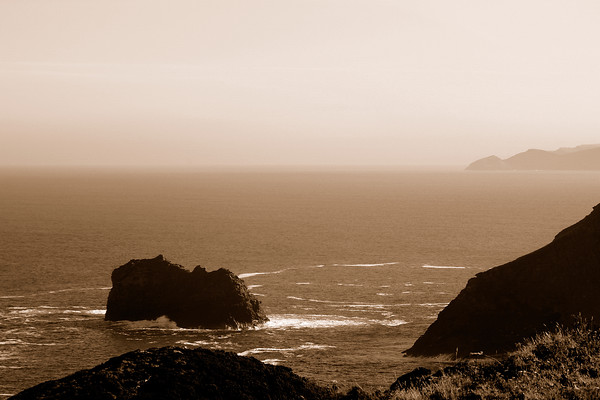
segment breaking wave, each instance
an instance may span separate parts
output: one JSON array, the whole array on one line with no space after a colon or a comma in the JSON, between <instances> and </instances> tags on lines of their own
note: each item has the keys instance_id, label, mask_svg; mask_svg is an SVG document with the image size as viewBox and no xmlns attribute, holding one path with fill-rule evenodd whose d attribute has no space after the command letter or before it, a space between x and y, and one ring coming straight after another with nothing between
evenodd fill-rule
<instances>
[{"instance_id":1,"label":"breaking wave","mask_svg":"<svg viewBox=\"0 0 600 400\"><path fill-rule=\"evenodd\" d=\"M335 346L315 344L310 342L308 342L296 347L282 348L275 348L261 347L248 350L238 353L238 355L243 356L266 353L287 353L308 350L324 350L332 348L335 348Z\"/></svg>"},{"instance_id":2,"label":"breaking wave","mask_svg":"<svg viewBox=\"0 0 600 400\"><path fill-rule=\"evenodd\" d=\"M260 326L263 329L275 329L279 330L294 329L311 329L366 326L372 325L391 326L399 326L407 323L406 321L397 319L374 319L359 317L349 317L334 315L310 314L279 314L279 315L269 315L269 321Z\"/></svg>"}]
</instances>

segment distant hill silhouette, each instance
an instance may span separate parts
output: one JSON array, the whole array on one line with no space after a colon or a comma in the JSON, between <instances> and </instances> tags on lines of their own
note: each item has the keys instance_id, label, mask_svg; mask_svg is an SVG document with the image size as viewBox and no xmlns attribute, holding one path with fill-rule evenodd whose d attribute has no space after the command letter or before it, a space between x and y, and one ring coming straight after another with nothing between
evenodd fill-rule
<instances>
[{"instance_id":1,"label":"distant hill silhouette","mask_svg":"<svg viewBox=\"0 0 600 400\"><path fill-rule=\"evenodd\" d=\"M457 353L462 356L482 351L486 354L512 350L517 342L551 328L558 323L569 326L578 314L589 320L600 321L600 293L598 289L600 281L600 204L594 207L594 211L582 220L558 233L553 241L540 249L508 263L477 274L448 306L440 312L437 319L406 353L410 355L425 356Z\"/></svg>"},{"instance_id":2,"label":"distant hill silhouette","mask_svg":"<svg viewBox=\"0 0 600 400\"><path fill-rule=\"evenodd\" d=\"M487 157L476 161L470 164L466 169L469 170L600 170L600 144L592 144L590 145L583 145L571 148L563 148L553 151L548 151L536 149L531 149L503 160L496 156Z\"/></svg>"}]
</instances>

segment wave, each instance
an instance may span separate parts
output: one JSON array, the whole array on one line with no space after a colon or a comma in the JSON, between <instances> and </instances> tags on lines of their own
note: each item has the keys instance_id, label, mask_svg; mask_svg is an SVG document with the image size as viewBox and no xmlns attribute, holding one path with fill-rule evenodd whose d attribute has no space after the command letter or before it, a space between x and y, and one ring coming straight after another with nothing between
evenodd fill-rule
<instances>
[{"instance_id":1,"label":"wave","mask_svg":"<svg viewBox=\"0 0 600 400\"><path fill-rule=\"evenodd\" d=\"M328 328L351 327L356 327L373 325L392 326L399 326L407 323L406 321L398 319L373 319L357 317L348 317L336 315L308 314L281 314L279 315L269 315L269 321L261 325L260 329L276 329L280 330L293 329L317 329Z\"/></svg>"},{"instance_id":2,"label":"wave","mask_svg":"<svg viewBox=\"0 0 600 400\"><path fill-rule=\"evenodd\" d=\"M286 268L276 271L260 272L243 273L238 275L238 277L242 279L250 277L262 275L266 275L279 274L287 271L296 269L298 268Z\"/></svg>"},{"instance_id":3,"label":"wave","mask_svg":"<svg viewBox=\"0 0 600 400\"><path fill-rule=\"evenodd\" d=\"M261 361L264 362L262 363L273 365L279 365L284 360L276 359L266 359Z\"/></svg>"},{"instance_id":4,"label":"wave","mask_svg":"<svg viewBox=\"0 0 600 400\"><path fill-rule=\"evenodd\" d=\"M298 297L296 296L287 296L288 299L300 301L304 301L318 303L329 304L337 307L360 308L373 308L380 309L395 306L392 304L366 303L360 302L349 302L328 300L324 300Z\"/></svg>"},{"instance_id":5,"label":"wave","mask_svg":"<svg viewBox=\"0 0 600 400\"><path fill-rule=\"evenodd\" d=\"M445 266L427 265L423 265L422 268L435 269L464 269L467 267L461 266Z\"/></svg>"},{"instance_id":6,"label":"wave","mask_svg":"<svg viewBox=\"0 0 600 400\"><path fill-rule=\"evenodd\" d=\"M28 297L37 297L52 294L58 294L68 292L81 292L101 290L111 290L113 287L88 287L86 288L70 288L53 290L42 292L30 293L22 295L10 295L0 296L0 299L25 298Z\"/></svg>"},{"instance_id":7,"label":"wave","mask_svg":"<svg viewBox=\"0 0 600 400\"><path fill-rule=\"evenodd\" d=\"M250 290L256 288L264 286L259 284L258 284L256 285L249 285L246 287Z\"/></svg>"},{"instance_id":8,"label":"wave","mask_svg":"<svg viewBox=\"0 0 600 400\"><path fill-rule=\"evenodd\" d=\"M422 303L418 305L420 306L429 307L444 307L448 305L450 303Z\"/></svg>"},{"instance_id":9,"label":"wave","mask_svg":"<svg viewBox=\"0 0 600 400\"><path fill-rule=\"evenodd\" d=\"M318 328L331 328L347 326L356 326L365 325L364 321L361 321L340 316L324 315L309 315L287 314L269 316L269 321L261 325L265 329L295 329Z\"/></svg>"},{"instance_id":10,"label":"wave","mask_svg":"<svg viewBox=\"0 0 600 400\"><path fill-rule=\"evenodd\" d=\"M154 320L128 321L118 321L115 323L124 325L128 328L135 330L185 330L177 326L177 324L164 315Z\"/></svg>"},{"instance_id":11,"label":"wave","mask_svg":"<svg viewBox=\"0 0 600 400\"><path fill-rule=\"evenodd\" d=\"M296 347L284 348L268 348L264 347L256 348L248 350L238 353L238 355L243 356L247 356L255 354L270 353L286 353L307 350L323 350L333 348L336 346L315 344L310 342L306 343Z\"/></svg>"},{"instance_id":12,"label":"wave","mask_svg":"<svg viewBox=\"0 0 600 400\"><path fill-rule=\"evenodd\" d=\"M0 345L5 346L18 346L22 345L37 346L57 346L60 344L56 343L41 343L27 342L23 340L19 339L7 339L3 341L0 341Z\"/></svg>"},{"instance_id":13,"label":"wave","mask_svg":"<svg viewBox=\"0 0 600 400\"><path fill-rule=\"evenodd\" d=\"M333 266L352 267L376 267L380 266L397 265L401 263L397 262L387 262L385 263L367 263L347 264L333 264Z\"/></svg>"},{"instance_id":14,"label":"wave","mask_svg":"<svg viewBox=\"0 0 600 400\"><path fill-rule=\"evenodd\" d=\"M106 309L88 309L87 307L79 306L71 306L67 308L52 306L23 307L18 307L9 307L9 314L15 315L34 316L44 315L61 314L72 314L96 316L97 315L103 315L106 313Z\"/></svg>"}]
</instances>

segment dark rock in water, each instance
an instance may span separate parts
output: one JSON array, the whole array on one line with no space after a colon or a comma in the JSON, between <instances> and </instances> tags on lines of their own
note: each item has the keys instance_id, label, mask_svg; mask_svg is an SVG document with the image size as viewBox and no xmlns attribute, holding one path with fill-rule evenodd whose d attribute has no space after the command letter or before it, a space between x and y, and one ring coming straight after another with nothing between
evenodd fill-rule
<instances>
[{"instance_id":1,"label":"dark rock in water","mask_svg":"<svg viewBox=\"0 0 600 400\"><path fill-rule=\"evenodd\" d=\"M142 351L138 350L111 359L105 363L88 370L83 370L61 379L46 382L25 390L10 399L16 400L37 399L72 400L77 399L95 400L132 399L159 400L188 400L200 399L204 400L275 399L287 400L306 399L324 400L334 398L332 391L321 387L295 374L287 367L267 365L253 358L239 356L233 353L200 349L188 349L172 347L165 347Z\"/></svg>"},{"instance_id":2,"label":"dark rock in water","mask_svg":"<svg viewBox=\"0 0 600 400\"><path fill-rule=\"evenodd\" d=\"M536 251L508 263L478 274L468 282L466 286L452 302L439 314L437 319L406 353L415 356L431 356L441 354L458 354L462 356L481 351L487 354L512 350L517 342L553 327L558 323L570 326L578 314L587 319L600 320L600 203L592 213L577 223L559 233L551 243Z\"/></svg>"},{"instance_id":3,"label":"dark rock in water","mask_svg":"<svg viewBox=\"0 0 600 400\"><path fill-rule=\"evenodd\" d=\"M113 285L108 297L105 319L110 321L127 320L154 320L164 315L181 327L221 328L250 326L268 320L261 309L259 301L250 294L243 281L226 269L208 272L199 265L191 272L179 265L171 263L161 255L153 259L131 260L126 264L114 270L111 277Z\"/></svg>"}]
</instances>

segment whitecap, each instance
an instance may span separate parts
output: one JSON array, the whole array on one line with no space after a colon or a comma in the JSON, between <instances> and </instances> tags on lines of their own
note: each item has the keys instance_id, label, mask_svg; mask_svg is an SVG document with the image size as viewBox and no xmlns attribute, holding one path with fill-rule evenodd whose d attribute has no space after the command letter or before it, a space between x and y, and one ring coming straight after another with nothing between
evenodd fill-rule
<instances>
[{"instance_id":1,"label":"whitecap","mask_svg":"<svg viewBox=\"0 0 600 400\"><path fill-rule=\"evenodd\" d=\"M207 346L213 348L221 348L221 344L220 343L215 341L211 341L199 340L191 342L183 340L179 341L175 343L178 344L188 346Z\"/></svg>"},{"instance_id":2,"label":"whitecap","mask_svg":"<svg viewBox=\"0 0 600 400\"><path fill-rule=\"evenodd\" d=\"M378 309L384 309L390 307L389 305L379 304L363 304L357 303L359 304L344 304L340 305L343 307L354 308L359 308Z\"/></svg>"},{"instance_id":3,"label":"whitecap","mask_svg":"<svg viewBox=\"0 0 600 400\"><path fill-rule=\"evenodd\" d=\"M83 313L94 315L105 315L106 313L106 309L91 309L93 310L88 310Z\"/></svg>"},{"instance_id":4,"label":"whitecap","mask_svg":"<svg viewBox=\"0 0 600 400\"><path fill-rule=\"evenodd\" d=\"M266 359L261 361L264 362L262 363L273 365L279 365L279 363L283 362L283 360L277 359Z\"/></svg>"},{"instance_id":5,"label":"whitecap","mask_svg":"<svg viewBox=\"0 0 600 400\"><path fill-rule=\"evenodd\" d=\"M366 325L369 323L363 319L359 319L330 315L310 315L288 314L284 314L280 315L269 315L269 320L260 326L264 329L285 329L328 328L332 328L348 326L361 326Z\"/></svg>"},{"instance_id":6,"label":"whitecap","mask_svg":"<svg viewBox=\"0 0 600 400\"><path fill-rule=\"evenodd\" d=\"M238 277L242 279L255 276L264 275L279 274L291 269L295 269L293 268L286 268L281 270L275 271L263 272L259 272L243 273L238 275Z\"/></svg>"},{"instance_id":7,"label":"whitecap","mask_svg":"<svg viewBox=\"0 0 600 400\"><path fill-rule=\"evenodd\" d=\"M465 269L465 267L461 266L445 266L427 265L423 265L422 268L437 269Z\"/></svg>"},{"instance_id":8,"label":"whitecap","mask_svg":"<svg viewBox=\"0 0 600 400\"><path fill-rule=\"evenodd\" d=\"M407 324L407 322L403 320L399 320L395 319L397 320L382 320L374 321L374 322L384 326L393 327Z\"/></svg>"},{"instance_id":9,"label":"whitecap","mask_svg":"<svg viewBox=\"0 0 600 400\"><path fill-rule=\"evenodd\" d=\"M314 344L315 343L308 342L297 347L283 348L256 348L237 353L241 356L246 356L254 354L271 353L284 353L300 351L305 350L323 350L331 348L335 348L335 346Z\"/></svg>"},{"instance_id":10,"label":"whitecap","mask_svg":"<svg viewBox=\"0 0 600 400\"><path fill-rule=\"evenodd\" d=\"M264 286L259 284L258 284L256 285L249 285L246 287L250 290L256 288Z\"/></svg>"},{"instance_id":11,"label":"whitecap","mask_svg":"<svg viewBox=\"0 0 600 400\"><path fill-rule=\"evenodd\" d=\"M333 264L334 266L353 267L376 267L381 266L396 265L400 263L398 262L388 262L386 263L366 263L346 264Z\"/></svg>"},{"instance_id":12,"label":"whitecap","mask_svg":"<svg viewBox=\"0 0 600 400\"><path fill-rule=\"evenodd\" d=\"M393 295L389 293L385 293L381 292L380 293L376 293L376 295L381 296L391 296Z\"/></svg>"},{"instance_id":13,"label":"whitecap","mask_svg":"<svg viewBox=\"0 0 600 400\"><path fill-rule=\"evenodd\" d=\"M165 316L162 316L154 320L128 321L119 321L118 323L123 324L132 329L147 330L183 330L184 328L178 327L176 323Z\"/></svg>"},{"instance_id":14,"label":"whitecap","mask_svg":"<svg viewBox=\"0 0 600 400\"><path fill-rule=\"evenodd\" d=\"M444 307L448 305L450 303L421 303L420 306L431 307L438 307L442 306Z\"/></svg>"},{"instance_id":15,"label":"whitecap","mask_svg":"<svg viewBox=\"0 0 600 400\"><path fill-rule=\"evenodd\" d=\"M9 346L20 345L41 346L55 346L59 344L55 343L39 343L27 342L20 339L8 339L0 342L0 345L5 345Z\"/></svg>"},{"instance_id":16,"label":"whitecap","mask_svg":"<svg viewBox=\"0 0 600 400\"><path fill-rule=\"evenodd\" d=\"M363 284L359 284L345 283L339 283L336 285L340 286L351 287L363 287Z\"/></svg>"},{"instance_id":17,"label":"whitecap","mask_svg":"<svg viewBox=\"0 0 600 400\"><path fill-rule=\"evenodd\" d=\"M299 285L311 285L311 283L309 282L297 282L294 284Z\"/></svg>"}]
</instances>

